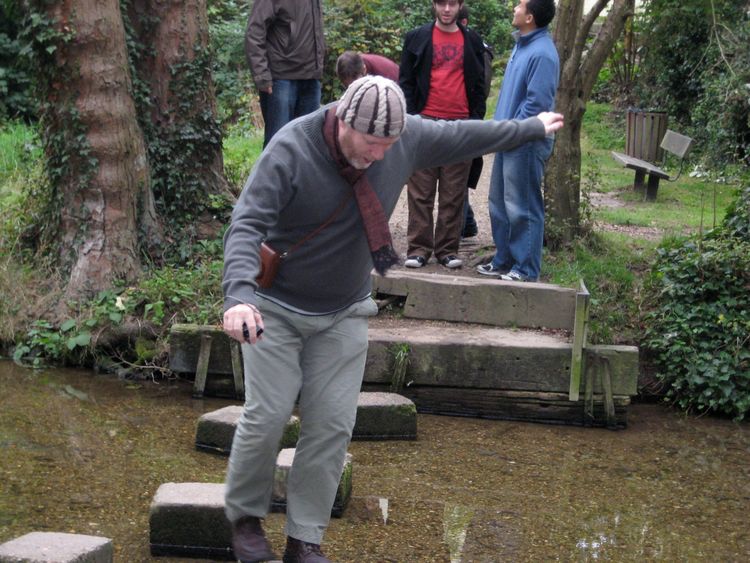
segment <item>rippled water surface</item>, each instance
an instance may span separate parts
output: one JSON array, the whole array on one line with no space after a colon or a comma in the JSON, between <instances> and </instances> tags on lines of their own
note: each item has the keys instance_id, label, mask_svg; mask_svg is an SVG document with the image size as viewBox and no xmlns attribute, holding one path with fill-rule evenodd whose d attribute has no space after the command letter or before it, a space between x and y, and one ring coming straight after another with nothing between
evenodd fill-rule
<instances>
[{"instance_id":1,"label":"rippled water surface","mask_svg":"<svg viewBox=\"0 0 750 563\"><path fill-rule=\"evenodd\" d=\"M750 425L709 418L687 418L658 404L631 406L628 429L620 431L419 415L419 440L412 442L354 442L349 449L354 456L353 499L343 518L333 520L323 545L327 555L338 562L652 561L750 561ZM148 507L157 488L164 482L222 482L227 459L194 450L195 426L199 415L232 403L218 399L193 400L188 383L133 383L73 370L31 371L0 361L0 543L31 531L60 531L100 535L113 539L116 562L152 561L148 548ZM267 522L270 538L279 549L283 545L283 515L271 515ZM380 497L374 503L378 510L364 510L365 497ZM380 509L387 507L388 519L384 524ZM164 562L188 560L158 558Z\"/></svg>"}]
</instances>

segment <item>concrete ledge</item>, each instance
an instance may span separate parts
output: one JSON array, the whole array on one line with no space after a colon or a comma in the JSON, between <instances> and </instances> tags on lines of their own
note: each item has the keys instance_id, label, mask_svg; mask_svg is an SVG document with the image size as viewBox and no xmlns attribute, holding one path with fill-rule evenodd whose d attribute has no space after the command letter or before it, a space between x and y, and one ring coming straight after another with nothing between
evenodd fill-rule
<instances>
[{"instance_id":1,"label":"concrete ledge","mask_svg":"<svg viewBox=\"0 0 750 563\"><path fill-rule=\"evenodd\" d=\"M231 526L224 513L225 484L221 483L167 483L160 486L151 503L149 518L150 534L149 538L151 554L155 556L171 556L230 560L234 559L231 547ZM294 449L284 449L279 453L275 474L271 511L284 511L286 507L286 482L294 455ZM352 483L352 456L348 453L331 515L341 517L351 495Z\"/></svg>"},{"instance_id":2,"label":"concrete ledge","mask_svg":"<svg viewBox=\"0 0 750 563\"><path fill-rule=\"evenodd\" d=\"M406 297L403 316L412 318L474 323L505 327L563 329L572 331L574 323L576 290L549 284L537 283L506 282L495 279L411 272L403 270L390 270L385 277L373 274L373 291L380 294Z\"/></svg>"},{"instance_id":3,"label":"concrete ledge","mask_svg":"<svg viewBox=\"0 0 750 563\"><path fill-rule=\"evenodd\" d=\"M202 415L199 419L197 424L195 445L199 450L226 455L230 453L234 434L243 409L242 405L232 405ZM300 422L298 417L292 416L285 427L280 444L280 449L294 447L299 437Z\"/></svg>"},{"instance_id":4,"label":"concrete ledge","mask_svg":"<svg viewBox=\"0 0 750 563\"><path fill-rule=\"evenodd\" d=\"M0 563L111 563L113 559L113 546L110 539L102 537L77 534L49 532L32 532L0 545Z\"/></svg>"},{"instance_id":5,"label":"concrete ledge","mask_svg":"<svg viewBox=\"0 0 750 563\"><path fill-rule=\"evenodd\" d=\"M562 336L540 332L523 331L484 327L465 328L452 326L426 327L417 332L409 328L369 329L369 345L364 382L374 384L390 384L396 367L396 351L404 346L408 347L408 363L405 380L410 386L438 386L446 388L500 390L567 393L569 388L572 345ZM638 348L630 346L589 346L586 355L604 356L609 359L612 370L613 395L635 395L637 391L638 363ZM602 393L601 386L596 378L595 393Z\"/></svg>"},{"instance_id":6,"label":"concrete ledge","mask_svg":"<svg viewBox=\"0 0 750 563\"><path fill-rule=\"evenodd\" d=\"M369 393L364 392L359 395L356 421L353 433L353 440L413 440L417 438L417 408L410 399L394 393L380 392ZM230 451L233 438L243 407L239 405L226 407L202 415L199 419L196 432L196 448L203 451L228 455ZM299 434L299 419L294 415L287 425L281 443L281 449L295 447Z\"/></svg>"},{"instance_id":7,"label":"concrete ledge","mask_svg":"<svg viewBox=\"0 0 750 563\"><path fill-rule=\"evenodd\" d=\"M170 351L169 356L169 369L178 373L195 373L200 349L201 333L210 334L212 338L208 369L208 374L232 375L232 370L230 344L230 339L219 326L188 324L173 324L170 329L169 342ZM212 382L210 376L205 384L209 390Z\"/></svg>"}]
</instances>

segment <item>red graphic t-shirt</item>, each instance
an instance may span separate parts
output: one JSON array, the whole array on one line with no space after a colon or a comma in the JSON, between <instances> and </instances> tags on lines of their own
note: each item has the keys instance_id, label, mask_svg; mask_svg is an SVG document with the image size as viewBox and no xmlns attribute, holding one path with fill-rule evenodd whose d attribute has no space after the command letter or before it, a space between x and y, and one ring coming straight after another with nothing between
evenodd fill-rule
<instances>
[{"instance_id":1,"label":"red graphic t-shirt","mask_svg":"<svg viewBox=\"0 0 750 563\"><path fill-rule=\"evenodd\" d=\"M461 119L468 118L469 112L464 77L464 37L460 30L453 32L444 32L436 25L433 29L432 41L433 45L433 55L430 82L430 89L426 104L421 114L430 117L453 119Z\"/></svg>"}]
</instances>

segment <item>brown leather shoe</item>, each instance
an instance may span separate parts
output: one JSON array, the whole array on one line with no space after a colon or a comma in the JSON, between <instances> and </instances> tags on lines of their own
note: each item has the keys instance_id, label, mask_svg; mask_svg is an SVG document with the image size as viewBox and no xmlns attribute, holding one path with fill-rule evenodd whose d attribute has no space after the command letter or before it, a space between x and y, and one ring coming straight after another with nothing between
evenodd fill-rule
<instances>
[{"instance_id":1,"label":"brown leather shoe","mask_svg":"<svg viewBox=\"0 0 750 563\"><path fill-rule=\"evenodd\" d=\"M287 542L286 549L283 556L283 563L332 563L322 552L319 545L302 541L291 537L287 537Z\"/></svg>"},{"instance_id":2,"label":"brown leather shoe","mask_svg":"<svg viewBox=\"0 0 750 563\"><path fill-rule=\"evenodd\" d=\"M261 524L260 518L251 516L246 516L239 519L234 523L233 528L232 547L236 558L242 563L256 563L278 559L271 549L271 548Z\"/></svg>"}]
</instances>

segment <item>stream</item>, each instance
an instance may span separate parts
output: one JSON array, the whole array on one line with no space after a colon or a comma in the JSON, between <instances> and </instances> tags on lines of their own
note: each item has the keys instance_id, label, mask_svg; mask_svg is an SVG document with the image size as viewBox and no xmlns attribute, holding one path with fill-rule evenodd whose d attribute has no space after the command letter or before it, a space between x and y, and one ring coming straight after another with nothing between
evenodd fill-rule
<instances>
[{"instance_id":1,"label":"stream","mask_svg":"<svg viewBox=\"0 0 750 563\"><path fill-rule=\"evenodd\" d=\"M352 562L657 561L750 561L750 425L717 418L687 416L660 404L637 404L629 407L629 428L620 431L465 418L418 415L418 441L353 442L353 498L342 518L333 518L323 544L324 553L336 562ZM219 399L192 399L190 381L127 381L82 370L60 369L31 370L0 360L0 544L31 531L55 531L106 536L113 540L116 562L184 562L197 560L149 556L149 505L158 487L165 482L223 482L226 458L197 451L194 444L198 416L236 402ZM269 538L278 551L283 550L283 514L271 514L266 522Z\"/></svg>"}]
</instances>

